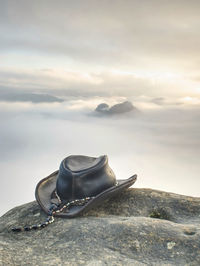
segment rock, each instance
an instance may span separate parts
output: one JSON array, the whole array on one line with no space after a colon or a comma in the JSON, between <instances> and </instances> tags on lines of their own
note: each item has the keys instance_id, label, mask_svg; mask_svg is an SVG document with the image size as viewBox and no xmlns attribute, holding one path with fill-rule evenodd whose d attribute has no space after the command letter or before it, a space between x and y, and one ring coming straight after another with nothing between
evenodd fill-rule
<instances>
[{"instance_id":1,"label":"rock","mask_svg":"<svg viewBox=\"0 0 200 266\"><path fill-rule=\"evenodd\" d=\"M117 114L129 112L133 110L134 108L134 107L131 102L127 101L125 101L125 102L113 105L109 110L110 114Z\"/></svg>"},{"instance_id":2,"label":"rock","mask_svg":"<svg viewBox=\"0 0 200 266\"><path fill-rule=\"evenodd\" d=\"M46 217L36 202L32 202L15 208L3 215L0 219L0 265L110 265L200 265L200 198L190 197L148 189L132 189L132 188L107 201L100 206L89 212L82 217L71 219L56 218L54 223L41 230L17 233L10 232L9 229L16 225L34 224L43 221Z\"/></svg>"},{"instance_id":3,"label":"rock","mask_svg":"<svg viewBox=\"0 0 200 266\"><path fill-rule=\"evenodd\" d=\"M117 104L114 105L109 108L109 105L105 103L103 103L99 104L95 110L97 112L104 115L114 115L126 113L136 109L131 102L127 101L125 101L125 102Z\"/></svg>"},{"instance_id":4,"label":"rock","mask_svg":"<svg viewBox=\"0 0 200 266\"><path fill-rule=\"evenodd\" d=\"M95 111L100 112L105 112L109 111L109 105L105 103L100 103L102 104L99 104L95 110Z\"/></svg>"}]
</instances>

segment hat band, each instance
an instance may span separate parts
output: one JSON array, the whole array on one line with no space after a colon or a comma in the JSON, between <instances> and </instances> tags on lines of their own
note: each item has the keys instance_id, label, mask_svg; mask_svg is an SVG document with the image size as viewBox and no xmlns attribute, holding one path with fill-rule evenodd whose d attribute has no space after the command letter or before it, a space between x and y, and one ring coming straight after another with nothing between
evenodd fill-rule
<instances>
[{"instance_id":1,"label":"hat band","mask_svg":"<svg viewBox=\"0 0 200 266\"><path fill-rule=\"evenodd\" d=\"M56 190L54 191L55 195L58 201L58 204L54 201L51 205L48 212L48 216L45 222L38 224L29 226L21 227L15 227L11 229L14 232L18 232L34 230L41 229L54 222L54 215L57 213L63 212L64 209L67 209L72 206L81 206L87 203L91 200L95 198L95 196L91 197L86 197L81 199L77 199L70 201L69 200L66 204L64 200L63 203L58 195ZM116 187L118 184L118 182L116 182L115 185Z\"/></svg>"},{"instance_id":2,"label":"hat band","mask_svg":"<svg viewBox=\"0 0 200 266\"><path fill-rule=\"evenodd\" d=\"M85 204L95 197L85 197L87 198L78 199L68 202L65 204L60 208L59 207L61 206L58 206L62 203L61 201L59 205L57 205L54 203L52 203L50 207L48 212L48 216L45 222L38 224L29 226L21 227L15 227L11 229L14 233L15 232L29 231L33 229L35 230L43 228L50 224L54 222L54 215L63 211L63 210L72 206L80 206ZM56 192L55 195L57 195L58 199L59 202L60 200L60 199Z\"/></svg>"}]
</instances>

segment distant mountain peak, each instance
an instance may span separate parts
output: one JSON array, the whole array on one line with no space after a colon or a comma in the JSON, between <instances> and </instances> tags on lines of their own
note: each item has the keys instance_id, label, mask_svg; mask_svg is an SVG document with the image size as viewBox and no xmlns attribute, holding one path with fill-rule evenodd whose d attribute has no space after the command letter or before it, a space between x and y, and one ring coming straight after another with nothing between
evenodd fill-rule
<instances>
[{"instance_id":1,"label":"distant mountain peak","mask_svg":"<svg viewBox=\"0 0 200 266\"><path fill-rule=\"evenodd\" d=\"M102 114L107 115L114 115L126 113L131 111L136 110L136 109L130 101L124 101L124 102L116 104L110 107L109 106L108 104L104 103L99 104L96 108L95 111Z\"/></svg>"},{"instance_id":2,"label":"distant mountain peak","mask_svg":"<svg viewBox=\"0 0 200 266\"><path fill-rule=\"evenodd\" d=\"M40 103L47 102L45 103L59 102L63 102L64 100L55 96L47 94L32 93L28 92L27 93L21 92L9 92L7 93L0 93L0 101L17 102L27 102Z\"/></svg>"}]
</instances>

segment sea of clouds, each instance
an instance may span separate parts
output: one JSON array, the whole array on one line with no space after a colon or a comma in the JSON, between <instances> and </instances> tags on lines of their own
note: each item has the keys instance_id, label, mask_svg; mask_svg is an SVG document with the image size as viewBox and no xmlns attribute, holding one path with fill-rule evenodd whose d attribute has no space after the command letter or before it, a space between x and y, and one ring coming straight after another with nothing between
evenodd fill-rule
<instances>
[{"instance_id":1,"label":"sea of clouds","mask_svg":"<svg viewBox=\"0 0 200 266\"><path fill-rule=\"evenodd\" d=\"M1 194L1 214L18 205L34 200L34 193L37 182L59 168L60 161L70 154L81 154L96 157L107 153L109 159L109 163L118 178L127 178L133 174L139 174L135 187L151 188L189 195L200 196L199 190L200 182L199 174L200 168L199 162L200 148L199 136L200 128L198 122L200 115L200 104L189 104L191 99L180 98L173 101L166 98L138 97L127 98L121 97L71 97L65 97L63 102L56 101L52 102L43 102L44 98L38 104L29 100L17 101L1 99L0 106L0 148ZM99 103L105 102L111 105L129 99L139 111L116 116L102 117L95 114L94 110Z\"/></svg>"}]
</instances>

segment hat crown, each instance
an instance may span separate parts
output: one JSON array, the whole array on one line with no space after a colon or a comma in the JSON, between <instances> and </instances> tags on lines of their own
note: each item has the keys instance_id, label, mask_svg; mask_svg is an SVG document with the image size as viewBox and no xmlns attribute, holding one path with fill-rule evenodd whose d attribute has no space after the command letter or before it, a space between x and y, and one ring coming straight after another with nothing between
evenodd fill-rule
<instances>
[{"instance_id":1,"label":"hat crown","mask_svg":"<svg viewBox=\"0 0 200 266\"><path fill-rule=\"evenodd\" d=\"M106 155L97 158L93 157L78 155L74 155L66 158L61 162L58 175L56 186L57 193L62 200L67 200L72 201L70 200L78 199L95 196L100 193L116 184L116 178L112 170L108 164L108 159Z\"/></svg>"},{"instance_id":2,"label":"hat crown","mask_svg":"<svg viewBox=\"0 0 200 266\"><path fill-rule=\"evenodd\" d=\"M74 172L78 172L81 171L86 170L86 171L93 167L94 167L100 162L101 162L103 156L101 156L98 158L86 156L80 155L73 155L68 157L63 160L63 166L68 169Z\"/></svg>"}]
</instances>

